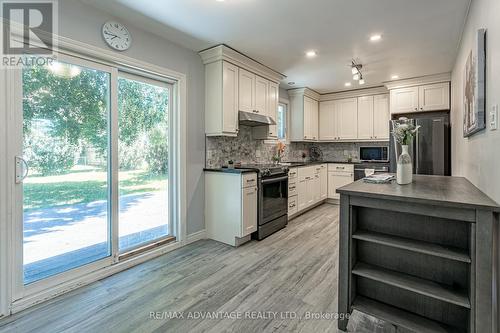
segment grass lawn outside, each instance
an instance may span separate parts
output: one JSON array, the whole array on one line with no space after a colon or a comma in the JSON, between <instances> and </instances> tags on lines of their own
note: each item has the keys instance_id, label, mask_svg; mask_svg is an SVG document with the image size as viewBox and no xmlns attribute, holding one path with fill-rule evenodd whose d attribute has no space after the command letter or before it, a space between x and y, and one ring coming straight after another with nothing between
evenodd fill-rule
<instances>
[{"instance_id":1,"label":"grass lawn outside","mask_svg":"<svg viewBox=\"0 0 500 333\"><path fill-rule=\"evenodd\" d=\"M24 183L24 207L26 211L36 209L61 206L73 204L84 203L106 200L108 196L107 181L107 172L93 168L95 169L75 170L67 174L50 176L31 176L26 179ZM166 189L167 183L165 180L169 177L163 174L157 175L152 175L146 170L134 170L130 171L121 171L119 174L120 195L148 192L154 192Z\"/></svg>"}]
</instances>

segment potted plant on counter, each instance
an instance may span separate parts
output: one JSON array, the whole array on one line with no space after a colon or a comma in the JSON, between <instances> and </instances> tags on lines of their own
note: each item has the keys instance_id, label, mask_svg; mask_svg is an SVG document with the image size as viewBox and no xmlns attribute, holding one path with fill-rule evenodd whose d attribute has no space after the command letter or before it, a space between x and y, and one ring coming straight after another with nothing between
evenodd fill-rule
<instances>
[{"instance_id":1,"label":"potted plant on counter","mask_svg":"<svg viewBox=\"0 0 500 333\"><path fill-rule=\"evenodd\" d=\"M416 126L407 118L402 117L397 120L393 120L393 131L394 139L402 146L402 151L397 160L397 172L396 178L398 184L403 185L412 183L413 177L413 170L412 159L409 153L409 146L412 142L413 138L417 135L420 126ZM397 145L395 145L396 155L397 157L398 155Z\"/></svg>"}]
</instances>

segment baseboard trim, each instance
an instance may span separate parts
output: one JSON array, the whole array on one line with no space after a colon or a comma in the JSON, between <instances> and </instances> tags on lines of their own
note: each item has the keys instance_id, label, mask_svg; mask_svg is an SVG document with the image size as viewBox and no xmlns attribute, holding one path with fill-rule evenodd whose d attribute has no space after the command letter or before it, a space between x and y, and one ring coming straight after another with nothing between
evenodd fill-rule
<instances>
[{"instance_id":1,"label":"baseboard trim","mask_svg":"<svg viewBox=\"0 0 500 333\"><path fill-rule=\"evenodd\" d=\"M204 229L197 232L187 235L187 239L186 240L185 245L187 245L192 243L203 239L207 239L207 236L206 229Z\"/></svg>"}]
</instances>

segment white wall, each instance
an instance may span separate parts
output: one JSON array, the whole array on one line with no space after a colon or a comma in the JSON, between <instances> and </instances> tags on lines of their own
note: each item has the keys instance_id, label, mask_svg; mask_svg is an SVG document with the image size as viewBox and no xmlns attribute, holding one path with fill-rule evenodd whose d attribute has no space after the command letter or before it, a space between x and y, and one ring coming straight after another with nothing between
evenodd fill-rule
<instances>
[{"instance_id":1,"label":"white wall","mask_svg":"<svg viewBox=\"0 0 500 333\"><path fill-rule=\"evenodd\" d=\"M500 20L498 16L500 12L500 0L473 0L457 58L452 75L452 108L451 117L453 126L452 151L452 169L453 175L464 176L494 200L500 203L500 130L490 131L489 124L489 112L493 105L500 104ZM464 138L462 129L463 117L463 82L465 62L470 51L474 46L475 34L479 28L487 28L487 60L486 87L487 129L468 138Z\"/></svg>"},{"instance_id":2,"label":"white wall","mask_svg":"<svg viewBox=\"0 0 500 333\"><path fill-rule=\"evenodd\" d=\"M465 177L500 204L500 130L490 131L489 122L489 112L493 105L500 104L500 20L498 16L500 12L500 0L472 0L471 6L452 76L452 109L451 113L452 127L452 169L453 175ZM464 68L467 57L474 44L475 33L481 28L487 28L487 47L486 54L487 58L486 87L487 129L468 138L463 138L462 122L463 118L463 84ZM500 276L498 276L497 286L500 286ZM497 239L500 243L500 233ZM496 299L500 298L498 294Z\"/></svg>"},{"instance_id":3,"label":"white wall","mask_svg":"<svg viewBox=\"0 0 500 333\"><path fill-rule=\"evenodd\" d=\"M190 234L204 229L204 179L203 175L205 144L204 137L204 69L200 56L195 52L184 48L155 35L146 32L135 26L133 22L127 22L122 19L113 18L110 14L101 11L93 7L75 0L59 1L59 35L99 47L107 48L101 36L101 25L108 20L114 19L126 25L130 32L133 40L131 48L123 53L124 55L183 73L187 75L187 204L187 233Z\"/></svg>"}]
</instances>

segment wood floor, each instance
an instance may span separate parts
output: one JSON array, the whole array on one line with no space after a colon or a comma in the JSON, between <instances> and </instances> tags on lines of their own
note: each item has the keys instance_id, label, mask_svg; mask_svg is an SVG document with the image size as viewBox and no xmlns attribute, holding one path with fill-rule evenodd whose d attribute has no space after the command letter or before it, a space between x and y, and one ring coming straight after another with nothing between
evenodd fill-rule
<instances>
[{"instance_id":1,"label":"wood floor","mask_svg":"<svg viewBox=\"0 0 500 333\"><path fill-rule=\"evenodd\" d=\"M200 241L40 305L0 321L0 332L80 332L260 332L337 332L335 319L305 319L306 312L334 314L337 309L338 221L338 206L325 204L291 221L285 229L259 242L253 241L238 248L234 248L211 240ZM207 313L242 316L242 319L198 319L189 317ZM252 314L261 315L265 312L278 312L276 317L249 319L244 316ZM183 313L184 318L166 318L165 312ZM288 312L303 318L285 318ZM151 312L160 312L155 318L151 318Z\"/></svg>"}]
</instances>

